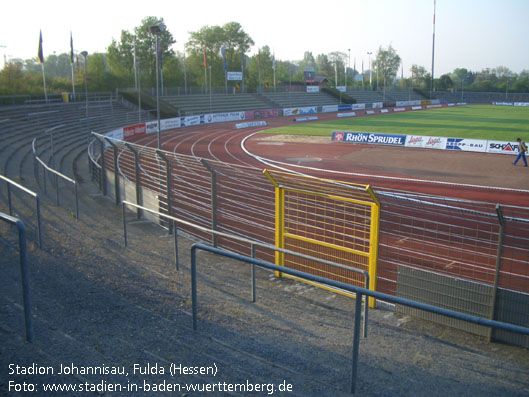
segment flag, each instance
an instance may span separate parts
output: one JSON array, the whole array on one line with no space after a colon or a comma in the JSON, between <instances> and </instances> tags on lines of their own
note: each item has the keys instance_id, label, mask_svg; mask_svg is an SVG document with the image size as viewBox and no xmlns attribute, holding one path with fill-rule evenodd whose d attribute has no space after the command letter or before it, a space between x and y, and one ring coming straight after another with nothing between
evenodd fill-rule
<instances>
[{"instance_id":1,"label":"flag","mask_svg":"<svg viewBox=\"0 0 529 397\"><path fill-rule=\"evenodd\" d=\"M274 71L276 70L276 66L275 53L273 54L272 63L272 67Z\"/></svg>"},{"instance_id":2,"label":"flag","mask_svg":"<svg viewBox=\"0 0 529 397\"><path fill-rule=\"evenodd\" d=\"M38 51L38 55L37 57L41 65L42 64L44 63L43 49L42 46L42 33L40 30L39 44Z\"/></svg>"},{"instance_id":3,"label":"flag","mask_svg":"<svg viewBox=\"0 0 529 397\"><path fill-rule=\"evenodd\" d=\"M227 69L227 65L226 52L226 48L227 47L223 46L221 48L221 54L223 58L224 67L224 71L228 70Z\"/></svg>"},{"instance_id":4,"label":"flag","mask_svg":"<svg viewBox=\"0 0 529 397\"><path fill-rule=\"evenodd\" d=\"M162 58L163 50L162 45L160 40L158 40L157 54L158 58L159 65L159 69L163 70L162 62Z\"/></svg>"},{"instance_id":5,"label":"flag","mask_svg":"<svg viewBox=\"0 0 529 397\"><path fill-rule=\"evenodd\" d=\"M244 53L241 48L241 70L245 69L244 68Z\"/></svg>"},{"instance_id":6,"label":"flag","mask_svg":"<svg viewBox=\"0 0 529 397\"><path fill-rule=\"evenodd\" d=\"M71 49L70 58L70 59L72 66L74 62L74 58L73 41L72 32L70 32L70 51Z\"/></svg>"},{"instance_id":7,"label":"flag","mask_svg":"<svg viewBox=\"0 0 529 397\"><path fill-rule=\"evenodd\" d=\"M204 68L207 68L207 64L206 49L206 44L204 44L203 55L203 64Z\"/></svg>"}]
</instances>

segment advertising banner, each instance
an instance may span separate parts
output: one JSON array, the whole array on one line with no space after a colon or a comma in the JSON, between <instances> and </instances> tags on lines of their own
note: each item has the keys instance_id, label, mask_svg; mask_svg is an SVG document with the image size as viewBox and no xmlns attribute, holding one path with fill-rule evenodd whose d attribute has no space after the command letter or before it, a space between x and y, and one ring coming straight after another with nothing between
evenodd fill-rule
<instances>
[{"instance_id":1,"label":"advertising banner","mask_svg":"<svg viewBox=\"0 0 529 397\"><path fill-rule=\"evenodd\" d=\"M156 121L150 121L145 123L146 127L146 133L149 134L157 132L158 124L158 122ZM161 125L161 122L160 123Z\"/></svg>"},{"instance_id":2,"label":"advertising banner","mask_svg":"<svg viewBox=\"0 0 529 397\"><path fill-rule=\"evenodd\" d=\"M180 123L182 127L196 125L203 123L204 115L196 115L192 116L180 117Z\"/></svg>"},{"instance_id":3,"label":"advertising banner","mask_svg":"<svg viewBox=\"0 0 529 397\"><path fill-rule=\"evenodd\" d=\"M372 104L372 108L376 109L379 108L383 108L383 102L376 102Z\"/></svg>"},{"instance_id":4,"label":"advertising banner","mask_svg":"<svg viewBox=\"0 0 529 397\"><path fill-rule=\"evenodd\" d=\"M518 154L518 142L494 141L488 141L487 146L487 153L508 154Z\"/></svg>"},{"instance_id":5,"label":"advertising banner","mask_svg":"<svg viewBox=\"0 0 529 397\"><path fill-rule=\"evenodd\" d=\"M332 141L339 142L356 143L377 144L399 146L404 146L406 141L406 135L393 135L376 133L356 132L352 132L334 131L332 137Z\"/></svg>"},{"instance_id":6,"label":"advertising banner","mask_svg":"<svg viewBox=\"0 0 529 397\"><path fill-rule=\"evenodd\" d=\"M129 140L135 137L145 135L146 133L146 124L144 123L140 123L142 124L139 124L123 127L123 136L124 140Z\"/></svg>"},{"instance_id":7,"label":"advertising banner","mask_svg":"<svg viewBox=\"0 0 529 397\"><path fill-rule=\"evenodd\" d=\"M306 92L309 93L316 93L320 92L319 86L307 86L306 88Z\"/></svg>"},{"instance_id":8,"label":"advertising banner","mask_svg":"<svg viewBox=\"0 0 529 397\"><path fill-rule=\"evenodd\" d=\"M256 127L261 126L265 126L268 124L264 121L252 121L254 122L249 122L239 123L234 126L238 129Z\"/></svg>"},{"instance_id":9,"label":"advertising banner","mask_svg":"<svg viewBox=\"0 0 529 397\"><path fill-rule=\"evenodd\" d=\"M322 111L323 113L330 112L337 112L338 110L338 105L323 105L322 107Z\"/></svg>"},{"instance_id":10,"label":"advertising banner","mask_svg":"<svg viewBox=\"0 0 529 397\"><path fill-rule=\"evenodd\" d=\"M392 111L397 112L401 112L407 110L403 107L396 107L392 109L394 110Z\"/></svg>"},{"instance_id":11,"label":"advertising banner","mask_svg":"<svg viewBox=\"0 0 529 397\"><path fill-rule=\"evenodd\" d=\"M365 103L361 103L363 104L353 104L352 106L352 110L361 110L365 109Z\"/></svg>"},{"instance_id":12,"label":"advertising banner","mask_svg":"<svg viewBox=\"0 0 529 397\"><path fill-rule=\"evenodd\" d=\"M318 116L307 116L305 117L298 117L294 118L294 121L299 122L307 121L311 121L318 120Z\"/></svg>"},{"instance_id":13,"label":"advertising banner","mask_svg":"<svg viewBox=\"0 0 529 397\"><path fill-rule=\"evenodd\" d=\"M245 111L245 119L248 120L262 118L274 117L278 117L280 114L279 109L264 109L266 110L249 111Z\"/></svg>"},{"instance_id":14,"label":"advertising banner","mask_svg":"<svg viewBox=\"0 0 529 397\"><path fill-rule=\"evenodd\" d=\"M468 139L462 138L447 138L446 149L451 150L456 150L478 152L485 152L487 149L487 141L485 140Z\"/></svg>"},{"instance_id":15,"label":"advertising banner","mask_svg":"<svg viewBox=\"0 0 529 397\"><path fill-rule=\"evenodd\" d=\"M312 114L317 113L317 109L316 105L311 107L305 107L287 108L283 109L283 115L286 116L294 116L304 114Z\"/></svg>"},{"instance_id":16,"label":"advertising banner","mask_svg":"<svg viewBox=\"0 0 529 397\"><path fill-rule=\"evenodd\" d=\"M422 148L435 149L446 149L446 144L447 138L441 137L422 136L408 135L406 138L406 142L405 146L408 147Z\"/></svg>"},{"instance_id":17,"label":"advertising banner","mask_svg":"<svg viewBox=\"0 0 529 397\"><path fill-rule=\"evenodd\" d=\"M104 134L107 137L113 139L119 140L123 140L123 128L120 128L116 129Z\"/></svg>"},{"instance_id":18,"label":"advertising banner","mask_svg":"<svg viewBox=\"0 0 529 397\"><path fill-rule=\"evenodd\" d=\"M161 130L164 130L162 131L178 128L180 128L181 124L180 123L180 118L178 117L176 118L164 119L160 121L161 126Z\"/></svg>"},{"instance_id":19,"label":"advertising banner","mask_svg":"<svg viewBox=\"0 0 529 397\"><path fill-rule=\"evenodd\" d=\"M227 80L230 81L242 81L243 77L242 72L233 72L235 71L229 72L228 70L227 75Z\"/></svg>"},{"instance_id":20,"label":"advertising banner","mask_svg":"<svg viewBox=\"0 0 529 397\"><path fill-rule=\"evenodd\" d=\"M245 120L246 115L244 111L240 111L242 112L230 112L210 114L205 115L205 123L214 123L221 122L236 121Z\"/></svg>"},{"instance_id":21,"label":"advertising banner","mask_svg":"<svg viewBox=\"0 0 529 397\"><path fill-rule=\"evenodd\" d=\"M354 112L349 112L345 113L339 113L338 112L337 117L341 118L346 117L355 117L356 115L356 113Z\"/></svg>"}]
</instances>

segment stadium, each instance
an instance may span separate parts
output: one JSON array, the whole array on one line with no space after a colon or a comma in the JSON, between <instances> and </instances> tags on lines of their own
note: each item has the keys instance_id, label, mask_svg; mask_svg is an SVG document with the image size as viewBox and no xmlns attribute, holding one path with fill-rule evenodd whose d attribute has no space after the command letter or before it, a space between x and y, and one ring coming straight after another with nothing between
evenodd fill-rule
<instances>
[{"instance_id":1,"label":"stadium","mask_svg":"<svg viewBox=\"0 0 529 397\"><path fill-rule=\"evenodd\" d=\"M529 212L526 168L512 166L512 156L486 150L511 148L512 135L500 140L494 133L487 140L439 134L435 142L460 139L455 149L418 147L420 133L400 131L399 118L383 126L390 139L373 128L393 116L419 117L453 111L516 112L518 119L528 118L522 97L510 103L470 96L463 103L448 99L402 98L394 98L382 103L373 91L355 105L345 106L324 93L275 94L274 103L257 104L259 96L248 94L186 97L187 115L157 121L153 112L139 110L125 98L108 94L92 95L84 102L13 105L0 108L2 175L2 270L2 393L38 391L69 395L73 389L48 389L53 385L112 395L148 395L154 391L188 395L210 392L217 395L234 395L286 393L297 395L392 395L455 394L526 395L529 293ZM381 134L378 143L352 143L333 138L333 131ZM324 128L326 136L285 133L283 129L302 130ZM365 131L343 122L373 123ZM58 372L66 362L75 374ZM163 97L165 102L176 104L180 97ZM475 145L470 151L459 150L464 143ZM457 117L456 125L465 126L464 118Z\"/></svg>"}]
</instances>

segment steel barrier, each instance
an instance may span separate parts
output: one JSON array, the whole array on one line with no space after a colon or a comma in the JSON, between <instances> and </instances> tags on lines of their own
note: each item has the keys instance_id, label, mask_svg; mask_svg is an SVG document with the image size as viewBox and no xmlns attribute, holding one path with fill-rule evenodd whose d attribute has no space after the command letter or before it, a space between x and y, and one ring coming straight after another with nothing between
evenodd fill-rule
<instances>
[{"instance_id":1,"label":"steel barrier","mask_svg":"<svg viewBox=\"0 0 529 397\"><path fill-rule=\"evenodd\" d=\"M42 249L42 232L41 225L40 206L40 202L39 195L23 186L0 174L0 179L4 180L7 184L7 191L9 211L9 215L12 216L13 214L12 208L11 191L10 187L11 185L34 197L36 205L37 228L38 236L39 248Z\"/></svg>"},{"instance_id":2,"label":"steel barrier","mask_svg":"<svg viewBox=\"0 0 529 397\"><path fill-rule=\"evenodd\" d=\"M30 293L29 278L27 266L27 252L25 228L24 223L19 219L0 212L0 220L4 221L12 225L16 225L18 229L19 239L20 265L22 284L22 291L24 312L26 340L31 343L33 342L33 332L31 312Z\"/></svg>"},{"instance_id":3,"label":"steel barrier","mask_svg":"<svg viewBox=\"0 0 529 397\"><path fill-rule=\"evenodd\" d=\"M192 298L193 330L197 330L198 307L197 300L196 251L201 250L265 268L270 270L283 272L295 277L345 290L356 294L356 299L353 338L353 345L351 379L350 388L351 393L355 394L356 390L356 381L358 369L358 360L360 335L361 304L363 296L384 300L391 303L398 304L466 321L477 324L527 335L529 335L529 328L514 325L469 315L438 307L378 292L337 281L328 279L311 274L288 268L260 260L202 244L196 243L191 248L191 264ZM365 323L367 323L367 317Z\"/></svg>"},{"instance_id":4,"label":"steel barrier","mask_svg":"<svg viewBox=\"0 0 529 397\"><path fill-rule=\"evenodd\" d=\"M58 177L70 183L74 186L75 200L75 215L76 219L79 219L78 189L78 185L76 181L61 173L48 166L45 162L38 157L36 150L36 136L32 142L32 148L35 160L43 166L44 172L44 185L46 182L46 171L50 172L50 173L55 175L56 181L56 202L58 206L60 206L59 189L59 182ZM36 172L36 178L38 182L39 177L38 170Z\"/></svg>"},{"instance_id":5,"label":"steel barrier","mask_svg":"<svg viewBox=\"0 0 529 397\"><path fill-rule=\"evenodd\" d=\"M126 206L130 206L165 218L173 222L174 226L175 266L178 271L178 257L177 232L176 223L196 228L201 231L210 233L215 236L228 238L234 240L245 243L250 245L252 257L255 257L255 248L256 246L285 254L296 256L300 258L318 262L323 264L341 269L346 269L364 275L365 279L365 288L369 290L370 282L369 272L359 269L351 269L344 265L292 251L256 241L230 234L209 229L178 218L173 217L127 201L123 201L122 205L124 240L125 246L128 246L126 222ZM366 299L363 312L364 318L363 336L367 338L368 303ZM256 302L255 273L255 269L252 265L251 275L252 279L251 283L252 289L252 302Z\"/></svg>"}]
</instances>

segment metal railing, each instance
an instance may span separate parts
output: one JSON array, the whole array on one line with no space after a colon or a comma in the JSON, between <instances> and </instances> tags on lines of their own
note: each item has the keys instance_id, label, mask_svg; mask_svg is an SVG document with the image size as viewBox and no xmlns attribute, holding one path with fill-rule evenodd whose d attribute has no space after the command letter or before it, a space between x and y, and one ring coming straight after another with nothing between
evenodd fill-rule
<instances>
[{"instance_id":1,"label":"metal railing","mask_svg":"<svg viewBox=\"0 0 529 397\"><path fill-rule=\"evenodd\" d=\"M178 271L178 259L177 230L177 223L195 228L203 232L211 233L216 236L238 241L250 245L252 256L254 259L256 246L273 251L291 255L310 260L338 268L354 272L363 275L365 279L365 288L369 290L369 273L363 270L354 268L337 263L318 258L285 249L279 248L275 246L238 236L206 228L178 218L164 214L136 204L126 201L122 201L123 226L125 246L128 246L126 222L126 205L164 218L173 223L174 234L175 260L175 266ZM251 272L252 302L256 302L255 266L252 266ZM363 311L364 319L363 336L367 338L368 303L366 298ZM286 269L288 268L279 265L279 269Z\"/></svg>"},{"instance_id":2,"label":"metal railing","mask_svg":"<svg viewBox=\"0 0 529 397\"><path fill-rule=\"evenodd\" d=\"M37 229L38 235L39 248L42 249L42 232L41 223L40 206L40 202L39 195L23 186L0 174L0 179L5 181L7 185L7 192L9 211L9 215L13 216L12 200L11 195L11 185L19 189L29 195L35 198L36 212Z\"/></svg>"},{"instance_id":3,"label":"metal railing","mask_svg":"<svg viewBox=\"0 0 529 397\"><path fill-rule=\"evenodd\" d=\"M60 206L59 183L59 178L60 178L67 182L72 184L74 188L75 198L75 215L76 219L79 219L79 214L78 185L76 181L61 173L50 167L42 160L39 157L36 150L36 138L34 138L32 142L32 148L35 160L42 165L44 172L44 189L46 193L46 171L54 175L55 175L56 198L56 202L58 206ZM35 175L37 180L39 180L39 173L37 168Z\"/></svg>"},{"instance_id":4,"label":"metal railing","mask_svg":"<svg viewBox=\"0 0 529 397\"><path fill-rule=\"evenodd\" d=\"M191 264L192 298L193 330L197 330L198 307L197 300L196 251L201 250L254 265L271 270L289 274L293 276L347 291L356 294L356 299L354 319L352 365L350 388L350 392L356 394L360 335L361 303L364 297L371 297L389 302L414 308L485 326L518 333L525 335L529 335L529 328L514 325L478 317L398 297L347 284L296 270L280 266L260 260L202 244L196 243L191 248ZM366 317L364 326L368 323Z\"/></svg>"},{"instance_id":5,"label":"metal railing","mask_svg":"<svg viewBox=\"0 0 529 397\"><path fill-rule=\"evenodd\" d=\"M26 340L31 343L33 342L33 333L31 311L30 294L29 279L27 261L27 252L25 226L24 223L19 219L0 212L0 220L16 226L18 230L19 240L20 265L22 285L22 291L24 312Z\"/></svg>"}]
</instances>

